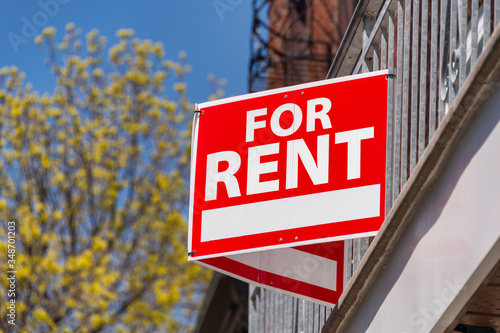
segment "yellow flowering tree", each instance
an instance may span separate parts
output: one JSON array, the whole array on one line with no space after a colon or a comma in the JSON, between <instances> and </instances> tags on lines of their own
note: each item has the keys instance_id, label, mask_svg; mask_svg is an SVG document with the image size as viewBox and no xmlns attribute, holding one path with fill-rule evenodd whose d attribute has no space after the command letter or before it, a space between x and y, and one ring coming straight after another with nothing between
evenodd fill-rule
<instances>
[{"instance_id":1,"label":"yellow flowering tree","mask_svg":"<svg viewBox=\"0 0 500 333\"><path fill-rule=\"evenodd\" d=\"M0 70L0 210L1 217L0 246L2 269L7 272L7 221L15 221L16 309L16 332L172 332L185 329L192 323L202 289L209 277L207 271L186 263L186 226L188 142L192 106L187 99L184 78L190 67L184 64L185 55L181 53L178 61L165 60L162 44L134 38L132 30L118 30L119 42L107 49L106 39L95 30L86 35L86 46L81 43L78 29L68 23L62 42L56 42L54 28L48 27L34 40L48 55L46 62L53 72L56 83L53 92L40 95L24 82L24 76L16 67L5 67ZM12 327L7 322L7 309L4 305L0 309L0 331L9 332ZM7 300L8 280L1 278L0 283L0 299Z\"/></svg>"}]
</instances>

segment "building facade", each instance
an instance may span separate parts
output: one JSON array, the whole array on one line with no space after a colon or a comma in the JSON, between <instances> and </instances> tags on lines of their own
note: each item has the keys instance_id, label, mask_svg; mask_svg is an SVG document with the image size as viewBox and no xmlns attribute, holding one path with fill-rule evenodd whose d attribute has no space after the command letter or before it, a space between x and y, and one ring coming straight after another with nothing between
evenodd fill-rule
<instances>
[{"instance_id":1,"label":"building facade","mask_svg":"<svg viewBox=\"0 0 500 333\"><path fill-rule=\"evenodd\" d=\"M345 1L337 0L253 0L253 21L251 41L251 56L249 78L249 92L259 91L315 81L324 79L336 53L353 12L356 1L352 0Z\"/></svg>"}]
</instances>

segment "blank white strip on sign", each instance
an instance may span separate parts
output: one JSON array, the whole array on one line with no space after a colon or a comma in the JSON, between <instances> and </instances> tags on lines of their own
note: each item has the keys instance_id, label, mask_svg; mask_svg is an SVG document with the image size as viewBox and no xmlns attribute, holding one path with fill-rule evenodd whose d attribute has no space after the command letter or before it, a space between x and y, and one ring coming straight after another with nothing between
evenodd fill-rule
<instances>
[{"instance_id":1,"label":"blank white strip on sign","mask_svg":"<svg viewBox=\"0 0 500 333\"><path fill-rule=\"evenodd\" d=\"M233 255L227 256L228 258L263 271L322 287L331 290L337 291L337 262L329 259L301 251L289 248L280 249Z\"/></svg>"},{"instance_id":2,"label":"blank white strip on sign","mask_svg":"<svg viewBox=\"0 0 500 333\"><path fill-rule=\"evenodd\" d=\"M201 242L209 241L297 228L375 217L380 216L380 184L372 185L320 193L247 204L202 211Z\"/></svg>"}]
</instances>

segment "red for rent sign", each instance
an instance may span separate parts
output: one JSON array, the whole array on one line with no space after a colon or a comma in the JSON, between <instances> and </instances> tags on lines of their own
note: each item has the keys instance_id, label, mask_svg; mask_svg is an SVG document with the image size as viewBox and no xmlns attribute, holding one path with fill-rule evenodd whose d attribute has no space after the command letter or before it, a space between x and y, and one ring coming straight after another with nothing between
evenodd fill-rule
<instances>
[{"instance_id":1,"label":"red for rent sign","mask_svg":"<svg viewBox=\"0 0 500 333\"><path fill-rule=\"evenodd\" d=\"M387 107L387 70L311 83L224 99L200 104L193 123L188 247L189 259L252 283L284 291L329 305L335 304L342 290L343 258L343 239L374 235L379 229L384 219Z\"/></svg>"},{"instance_id":2,"label":"red for rent sign","mask_svg":"<svg viewBox=\"0 0 500 333\"><path fill-rule=\"evenodd\" d=\"M192 154L189 252L193 252L191 260L244 252L249 250L301 245L371 235L378 230L384 218L384 209L387 101L387 72L383 71L262 92L200 104L194 120Z\"/></svg>"}]
</instances>

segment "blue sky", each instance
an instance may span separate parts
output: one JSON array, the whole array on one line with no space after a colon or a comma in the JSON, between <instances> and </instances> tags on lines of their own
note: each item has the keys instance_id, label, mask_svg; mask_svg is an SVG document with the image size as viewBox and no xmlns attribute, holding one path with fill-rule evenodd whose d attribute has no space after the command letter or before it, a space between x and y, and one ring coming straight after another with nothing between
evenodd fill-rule
<instances>
[{"instance_id":1,"label":"blue sky","mask_svg":"<svg viewBox=\"0 0 500 333\"><path fill-rule=\"evenodd\" d=\"M58 42L62 37L65 25L69 22L74 22L77 27L81 28L83 36L93 28L99 29L100 33L108 38L108 46L116 42L115 32L121 28L134 28L136 37L163 43L167 59L177 60L177 53L182 50L187 52L187 62L194 70L187 76L188 94L192 102L205 102L211 89L206 79L211 72L218 78L226 78L225 96L232 96L247 93L250 36L251 26L251 1L244 0L77 0L0 0L0 67L15 65L27 74L26 81L33 83L35 91L53 91L53 81L48 68L44 66L45 53L34 44L32 33L34 28L38 33L46 26L54 26L57 30Z\"/></svg>"}]
</instances>

